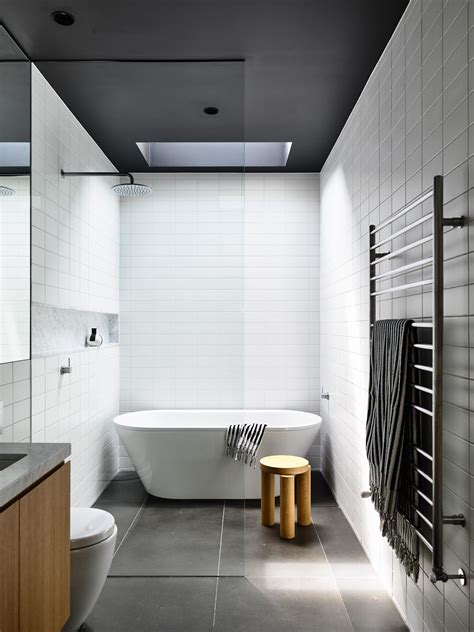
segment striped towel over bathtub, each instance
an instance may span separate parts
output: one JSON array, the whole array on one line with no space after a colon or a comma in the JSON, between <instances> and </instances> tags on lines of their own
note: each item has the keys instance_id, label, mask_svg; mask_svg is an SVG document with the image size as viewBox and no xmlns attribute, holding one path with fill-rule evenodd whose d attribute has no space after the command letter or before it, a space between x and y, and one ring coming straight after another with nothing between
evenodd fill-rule
<instances>
[{"instance_id":1,"label":"striped towel over bathtub","mask_svg":"<svg viewBox=\"0 0 474 632\"><path fill-rule=\"evenodd\" d=\"M225 440L225 455L237 461L243 461L251 467L255 467L256 463L257 453L263 438L267 425L260 423L252 423L250 424L239 424L231 425L227 428Z\"/></svg>"}]
</instances>

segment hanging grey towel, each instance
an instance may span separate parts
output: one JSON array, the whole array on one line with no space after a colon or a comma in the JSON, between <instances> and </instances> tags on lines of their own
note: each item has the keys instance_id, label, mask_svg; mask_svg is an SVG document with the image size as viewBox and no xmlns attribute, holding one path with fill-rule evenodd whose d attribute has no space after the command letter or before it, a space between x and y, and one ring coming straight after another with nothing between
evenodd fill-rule
<instances>
[{"instance_id":1,"label":"hanging grey towel","mask_svg":"<svg viewBox=\"0 0 474 632\"><path fill-rule=\"evenodd\" d=\"M257 452L262 440L266 428L266 424L253 423L241 425L239 424L229 426L226 432L226 440L225 438L226 447L225 454L235 460L243 461L251 467L255 467Z\"/></svg>"},{"instance_id":2,"label":"hanging grey towel","mask_svg":"<svg viewBox=\"0 0 474 632\"><path fill-rule=\"evenodd\" d=\"M408 456L407 446L409 434L408 430L409 410L407 403L407 391L409 356L409 348L413 329L410 320L398 319L377 321L372 332L370 363L370 378L366 441L367 454L370 466L370 488L372 501L381 518L381 530L403 564L407 572L417 580L419 571L419 541L414 527L408 518L409 510L404 493L406 477L404 473Z\"/></svg>"}]
</instances>

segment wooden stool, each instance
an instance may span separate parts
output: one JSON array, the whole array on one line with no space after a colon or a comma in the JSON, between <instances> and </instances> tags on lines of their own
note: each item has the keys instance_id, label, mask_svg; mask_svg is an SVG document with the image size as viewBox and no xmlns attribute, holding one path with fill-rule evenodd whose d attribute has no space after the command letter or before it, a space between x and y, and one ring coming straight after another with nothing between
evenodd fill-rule
<instances>
[{"instance_id":1,"label":"wooden stool","mask_svg":"<svg viewBox=\"0 0 474 632\"><path fill-rule=\"evenodd\" d=\"M280 475L280 538L291 539L295 537L295 519L294 515L295 493L295 476L297 484L297 524L304 526L311 525L311 469L307 459L300 457L285 455L266 456L260 459L261 479L261 524L265 526L273 526L275 522L275 487L274 480L275 474Z\"/></svg>"}]
</instances>

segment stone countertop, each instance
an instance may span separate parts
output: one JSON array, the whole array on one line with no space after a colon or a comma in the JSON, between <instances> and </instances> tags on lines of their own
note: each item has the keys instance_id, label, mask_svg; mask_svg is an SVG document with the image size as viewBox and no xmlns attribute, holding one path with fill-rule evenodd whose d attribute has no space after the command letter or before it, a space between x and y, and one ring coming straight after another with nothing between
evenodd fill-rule
<instances>
[{"instance_id":1,"label":"stone countertop","mask_svg":"<svg viewBox=\"0 0 474 632\"><path fill-rule=\"evenodd\" d=\"M20 495L39 480L67 459L71 452L70 444L62 443L0 443L0 455L8 455L23 454L27 456L0 471L0 509Z\"/></svg>"}]
</instances>

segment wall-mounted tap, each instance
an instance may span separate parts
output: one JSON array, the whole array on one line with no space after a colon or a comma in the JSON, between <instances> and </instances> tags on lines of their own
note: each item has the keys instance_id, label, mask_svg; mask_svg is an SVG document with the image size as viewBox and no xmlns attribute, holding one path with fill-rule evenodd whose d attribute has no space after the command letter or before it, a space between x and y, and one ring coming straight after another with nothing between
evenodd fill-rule
<instances>
[{"instance_id":1,"label":"wall-mounted tap","mask_svg":"<svg viewBox=\"0 0 474 632\"><path fill-rule=\"evenodd\" d=\"M66 374L71 374L72 372L72 370L70 358L68 358L68 365L66 366L61 366L60 369L60 373L61 375Z\"/></svg>"},{"instance_id":2,"label":"wall-mounted tap","mask_svg":"<svg viewBox=\"0 0 474 632\"><path fill-rule=\"evenodd\" d=\"M321 399L329 400L330 399L330 395L329 392L325 392L322 388L321 390Z\"/></svg>"}]
</instances>

